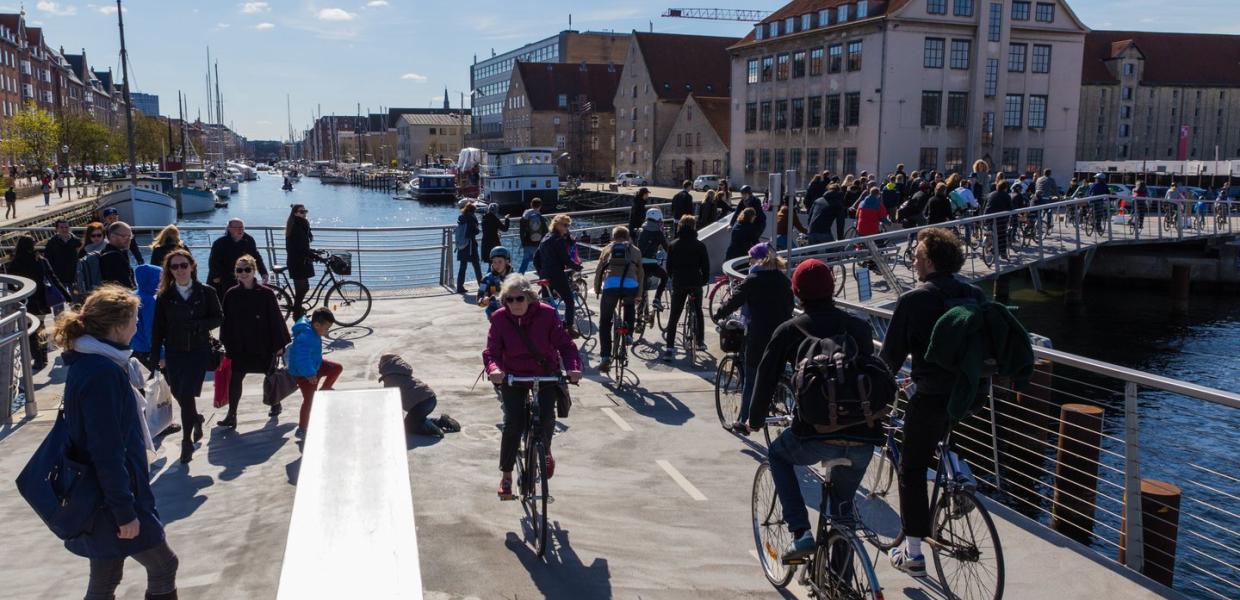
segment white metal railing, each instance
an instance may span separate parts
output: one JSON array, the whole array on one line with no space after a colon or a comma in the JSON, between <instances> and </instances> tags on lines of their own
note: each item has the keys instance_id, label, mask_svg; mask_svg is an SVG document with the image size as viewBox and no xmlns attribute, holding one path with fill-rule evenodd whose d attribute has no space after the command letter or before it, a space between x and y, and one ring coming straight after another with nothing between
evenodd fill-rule
<instances>
[{"instance_id":1,"label":"white metal railing","mask_svg":"<svg viewBox=\"0 0 1240 600\"><path fill-rule=\"evenodd\" d=\"M33 326L26 312L25 302L36 290L35 282L22 277L0 274L0 390L3 394L3 408L0 412L0 424L10 424L15 413L23 408L27 417L36 417L38 409L35 400L31 364L31 351L28 334Z\"/></svg>"}]
</instances>

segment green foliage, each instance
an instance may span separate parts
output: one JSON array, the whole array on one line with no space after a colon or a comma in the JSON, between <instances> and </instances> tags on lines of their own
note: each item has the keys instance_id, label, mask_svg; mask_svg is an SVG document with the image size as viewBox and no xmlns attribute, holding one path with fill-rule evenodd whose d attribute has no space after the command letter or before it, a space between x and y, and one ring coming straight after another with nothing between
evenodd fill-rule
<instances>
[{"instance_id":1,"label":"green foliage","mask_svg":"<svg viewBox=\"0 0 1240 600\"><path fill-rule=\"evenodd\" d=\"M4 127L4 138L0 143L0 149L16 158L25 165L41 170L55 163L61 132L54 116L49 112L39 108L31 101L20 111L15 114Z\"/></svg>"},{"instance_id":2,"label":"green foliage","mask_svg":"<svg viewBox=\"0 0 1240 600\"><path fill-rule=\"evenodd\" d=\"M81 164L102 162L108 158L104 148L113 143L113 132L103 124L85 114L67 114L61 120L61 132L63 144L69 146L69 159Z\"/></svg>"}]
</instances>

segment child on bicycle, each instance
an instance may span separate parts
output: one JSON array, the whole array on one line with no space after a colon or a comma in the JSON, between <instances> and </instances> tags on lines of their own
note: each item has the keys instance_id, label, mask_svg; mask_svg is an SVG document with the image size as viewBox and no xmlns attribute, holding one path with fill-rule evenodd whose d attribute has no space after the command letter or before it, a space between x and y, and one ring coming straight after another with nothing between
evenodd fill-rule
<instances>
[{"instance_id":1,"label":"child on bicycle","mask_svg":"<svg viewBox=\"0 0 1240 600\"><path fill-rule=\"evenodd\" d=\"M488 319L497 310L501 307L498 294L504 279L513 273L511 253L508 249L502 246L495 246L489 253L490 272L483 279L478 294L478 305L485 308L485 313Z\"/></svg>"},{"instance_id":2,"label":"child on bicycle","mask_svg":"<svg viewBox=\"0 0 1240 600\"><path fill-rule=\"evenodd\" d=\"M660 209L652 208L646 211L646 219L638 235L637 244L641 252L643 269L647 278L654 277L658 279L658 284L655 294L653 307L657 310L661 309L661 298L667 283L667 274L663 267L659 265L658 254L660 250L666 252L668 248L668 242L662 227L663 216Z\"/></svg>"},{"instance_id":3,"label":"child on bicycle","mask_svg":"<svg viewBox=\"0 0 1240 600\"><path fill-rule=\"evenodd\" d=\"M319 307L312 312L309 318L303 317L296 322L292 328L293 339L288 352L288 371L294 378L303 396L303 402L300 412L296 437L304 437L307 428L314 396L322 381L322 390L332 390L335 382L343 370L343 365L322 358L322 336L326 335L335 322L333 312L325 307Z\"/></svg>"},{"instance_id":4,"label":"child on bicycle","mask_svg":"<svg viewBox=\"0 0 1240 600\"><path fill-rule=\"evenodd\" d=\"M598 366L600 372L606 372L610 366L611 360L612 325L617 304L623 303L623 326L631 331L634 319L635 298L643 293L644 277L641 253L631 242L628 229L624 226L616 226L612 231L612 242L602 250L595 273L593 285L595 293L600 297L600 362ZM628 345L631 340L625 339L623 343Z\"/></svg>"}]
</instances>

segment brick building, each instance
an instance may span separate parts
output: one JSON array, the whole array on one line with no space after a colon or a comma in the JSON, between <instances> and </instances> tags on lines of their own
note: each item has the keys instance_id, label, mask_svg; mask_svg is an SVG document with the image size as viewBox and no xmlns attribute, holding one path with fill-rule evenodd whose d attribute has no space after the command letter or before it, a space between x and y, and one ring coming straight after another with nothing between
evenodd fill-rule
<instances>
[{"instance_id":1,"label":"brick building","mask_svg":"<svg viewBox=\"0 0 1240 600\"><path fill-rule=\"evenodd\" d=\"M698 175L714 175L727 176L729 163L728 141L730 117L729 98L721 97L697 96L691 93L686 99L671 128L656 166L656 172L669 173L672 180L692 180Z\"/></svg>"},{"instance_id":2,"label":"brick building","mask_svg":"<svg viewBox=\"0 0 1240 600\"><path fill-rule=\"evenodd\" d=\"M17 28L20 23L20 19L11 17L20 17L20 15L0 15L0 118L9 118L22 107L20 76L18 59L22 47Z\"/></svg>"},{"instance_id":3,"label":"brick building","mask_svg":"<svg viewBox=\"0 0 1240 600\"><path fill-rule=\"evenodd\" d=\"M565 174L592 179L610 179L613 175L615 136L615 113L613 103L621 76L621 66L614 64L588 64L518 63L513 71L504 108L504 144L508 147L550 147L559 150L557 156L565 156L559 164Z\"/></svg>"}]
</instances>

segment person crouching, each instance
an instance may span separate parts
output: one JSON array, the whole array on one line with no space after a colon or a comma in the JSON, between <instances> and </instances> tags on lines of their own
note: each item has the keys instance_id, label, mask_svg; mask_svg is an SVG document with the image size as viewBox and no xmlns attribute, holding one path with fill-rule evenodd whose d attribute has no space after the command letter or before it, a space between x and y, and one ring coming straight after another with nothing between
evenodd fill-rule
<instances>
[{"instance_id":1,"label":"person crouching","mask_svg":"<svg viewBox=\"0 0 1240 600\"><path fill-rule=\"evenodd\" d=\"M445 431L450 432L460 431L459 423L445 413L435 420L428 417L437 405L437 398L433 389L412 375L412 366L396 353L387 353L382 355L379 361L379 381L387 388L399 388L402 402L402 407L406 414L404 422L406 432L439 437L443 437Z\"/></svg>"}]
</instances>

